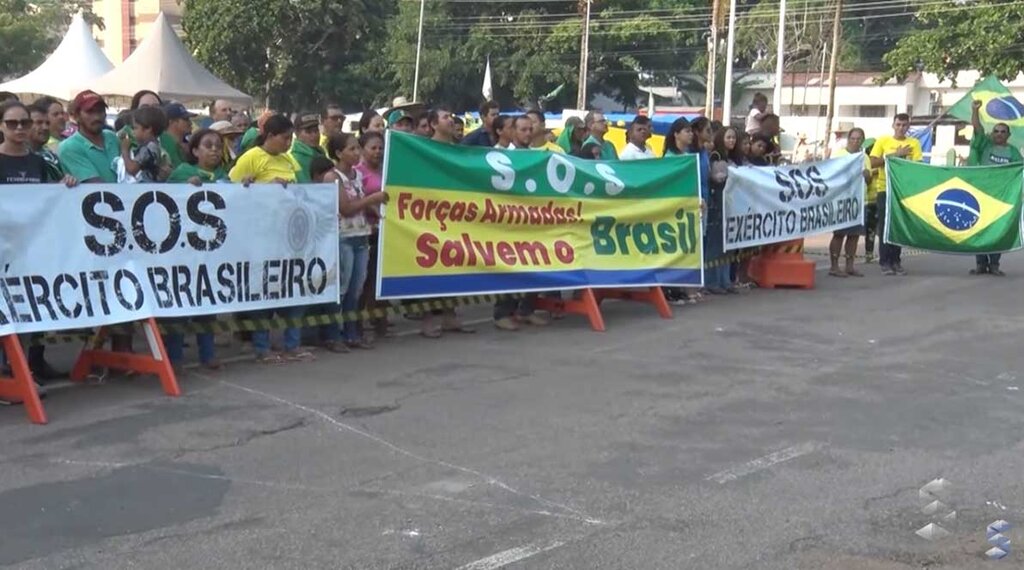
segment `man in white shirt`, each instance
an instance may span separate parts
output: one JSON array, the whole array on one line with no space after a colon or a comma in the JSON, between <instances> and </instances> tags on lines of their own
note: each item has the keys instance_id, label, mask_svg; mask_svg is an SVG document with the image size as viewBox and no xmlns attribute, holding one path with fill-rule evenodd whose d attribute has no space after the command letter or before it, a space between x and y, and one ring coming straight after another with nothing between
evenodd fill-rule
<instances>
[{"instance_id":1,"label":"man in white shirt","mask_svg":"<svg viewBox=\"0 0 1024 570\"><path fill-rule=\"evenodd\" d=\"M750 110L746 118L745 126L745 130L748 135L758 134L761 127L761 119L767 109L767 97L763 93L758 92L754 96Z\"/></svg>"},{"instance_id":2,"label":"man in white shirt","mask_svg":"<svg viewBox=\"0 0 1024 570\"><path fill-rule=\"evenodd\" d=\"M620 160L627 160L650 159L655 158L653 151L647 146L646 142L651 136L651 122L648 117L637 115L630 125L627 135L628 142L619 157Z\"/></svg>"}]
</instances>

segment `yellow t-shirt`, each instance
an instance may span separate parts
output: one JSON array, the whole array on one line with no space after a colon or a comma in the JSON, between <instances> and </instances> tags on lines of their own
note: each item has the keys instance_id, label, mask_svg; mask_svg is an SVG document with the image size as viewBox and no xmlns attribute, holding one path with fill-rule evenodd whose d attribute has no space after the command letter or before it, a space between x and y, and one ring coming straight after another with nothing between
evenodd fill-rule
<instances>
[{"instance_id":1,"label":"yellow t-shirt","mask_svg":"<svg viewBox=\"0 0 1024 570\"><path fill-rule=\"evenodd\" d=\"M237 161L229 174L231 181L236 183L250 177L257 183L269 183L279 179L295 183L297 173L300 169L299 164L288 154L271 155L262 148L257 146L244 153Z\"/></svg>"},{"instance_id":2,"label":"yellow t-shirt","mask_svg":"<svg viewBox=\"0 0 1024 570\"><path fill-rule=\"evenodd\" d=\"M896 152L901 146L909 146L912 150L906 158L912 161L920 161L924 158L920 144L916 138L907 137L899 141L890 135L878 137L874 144L870 156L880 158ZM886 176L883 168L873 170L872 181L868 189L867 199L869 203L874 200L878 193L884 193L886 189Z\"/></svg>"},{"instance_id":3,"label":"yellow t-shirt","mask_svg":"<svg viewBox=\"0 0 1024 570\"><path fill-rule=\"evenodd\" d=\"M564 150L558 145L547 140L544 145L540 146L531 146L530 149L533 150L545 150L561 154L564 154Z\"/></svg>"}]
</instances>

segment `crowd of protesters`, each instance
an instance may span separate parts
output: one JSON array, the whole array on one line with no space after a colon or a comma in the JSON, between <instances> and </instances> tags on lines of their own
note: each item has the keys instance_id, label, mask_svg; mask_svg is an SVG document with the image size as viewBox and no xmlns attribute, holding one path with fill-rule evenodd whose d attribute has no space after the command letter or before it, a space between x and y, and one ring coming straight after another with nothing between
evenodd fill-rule
<instances>
[{"instance_id":1,"label":"crowd of protesters","mask_svg":"<svg viewBox=\"0 0 1024 570\"><path fill-rule=\"evenodd\" d=\"M82 184L99 183L170 182L197 185L220 182L286 184L309 182L337 183L339 190L339 228L340 298L329 306L284 308L277 315L293 319L312 314L338 313L383 306L374 297L379 209L388 198L382 190L383 133L388 128L415 134L441 143L562 153L590 160L639 160L691 153L698 158L706 267L704 288L667 290L668 298L675 304L699 303L712 295L728 295L756 285L747 277L745 264L750 255L726 256L722 246L723 194L730 166L776 166L781 160L779 117L767 111L767 98L757 93L743 129L699 117L692 121L681 117L671 124L661 148L651 148L652 120L639 114L628 126L626 144L620 153L608 139L609 123L599 110L568 119L557 139L546 128L544 112L533 110L514 116L501 114L497 103L488 100L479 109L482 126L466 134L464 121L442 106L427 110L415 104L397 104L384 116L369 110L360 117L357 134L343 132L345 116L340 106L328 105L320 112L304 112L289 116L267 110L254 121L223 99L212 102L208 116L198 117L180 103L163 101L155 92L141 91L111 127L107 123L108 103L98 94L87 90L77 95L67 109L56 99L44 97L27 106L11 95L0 94L0 184L47 183ZM836 232L830 245L831 276L862 277L854 265L859 236L865 235L869 262L874 252L874 229L884 236L885 212L885 157L896 156L921 160L920 143L907 136L909 116L896 115L892 135L881 136L865 149L865 131L853 127L832 155L866 152L863 174L868 185L866 225ZM333 353L372 349L392 326L385 317L366 322L347 322L309 329L284 328L280 347L272 344L269 330L254 331L249 337L259 363L276 364L315 358L307 346L316 345ZM494 326L503 331L548 324L548 318L534 310L535 296L499 301L494 308ZM450 308L419 315L422 336L436 339L447 333L473 333ZM1006 153L1008 128L999 124L988 138L978 124L977 164L992 163L989 155L1020 161L1020 154ZM33 343L28 352L29 365L38 382L62 376L45 361L43 346ZM212 332L195 337L200 365L212 369L220 368ZM885 275L903 275L899 246L880 243L880 266ZM176 365L182 363L185 341L182 334L168 334L165 339L169 356ZM979 257L976 272L1001 275L998 255ZM118 334L112 338L114 350L132 351L132 337ZM248 316L269 317L267 311Z\"/></svg>"}]
</instances>

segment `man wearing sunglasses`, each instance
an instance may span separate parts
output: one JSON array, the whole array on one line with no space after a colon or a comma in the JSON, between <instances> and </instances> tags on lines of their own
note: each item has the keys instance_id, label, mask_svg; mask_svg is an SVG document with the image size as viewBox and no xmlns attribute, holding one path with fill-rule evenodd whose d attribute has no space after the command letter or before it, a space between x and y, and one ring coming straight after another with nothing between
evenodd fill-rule
<instances>
[{"instance_id":1,"label":"man wearing sunglasses","mask_svg":"<svg viewBox=\"0 0 1024 570\"><path fill-rule=\"evenodd\" d=\"M1021 153L1018 149L1009 143L1010 129L1006 123L998 123L994 126L990 135L986 135L980 119L980 109L983 101L975 100L972 106L972 124L974 133L972 137L968 162L969 166L1000 165L1024 162ZM1001 253L976 255L976 268L969 272L973 275L989 274L997 276L1005 276L1000 267Z\"/></svg>"}]
</instances>

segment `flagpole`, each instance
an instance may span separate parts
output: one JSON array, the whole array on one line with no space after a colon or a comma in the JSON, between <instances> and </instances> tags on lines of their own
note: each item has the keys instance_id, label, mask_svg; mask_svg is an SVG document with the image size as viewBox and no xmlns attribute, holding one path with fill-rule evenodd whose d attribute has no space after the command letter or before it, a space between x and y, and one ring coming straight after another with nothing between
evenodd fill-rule
<instances>
[{"instance_id":1,"label":"flagpole","mask_svg":"<svg viewBox=\"0 0 1024 570\"><path fill-rule=\"evenodd\" d=\"M418 29L418 35L416 53L416 57L413 87L413 101L417 101L418 89L418 83L420 71L420 66L422 46L425 9L425 4L426 0L421 0L420 7Z\"/></svg>"},{"instance_id":2,"label":"flagpole","mask_svg":"<svg viewBox=\"0 0 1024 570\"><path fill-rule=\"evenodd\" d=\"M778 32L777 35L777 50L776 73L773 95L773 110L776 115L781 114L782 87L783 83L784 65L785 27L786 0L780 0Z\"/></svg>"}]
</instances>

